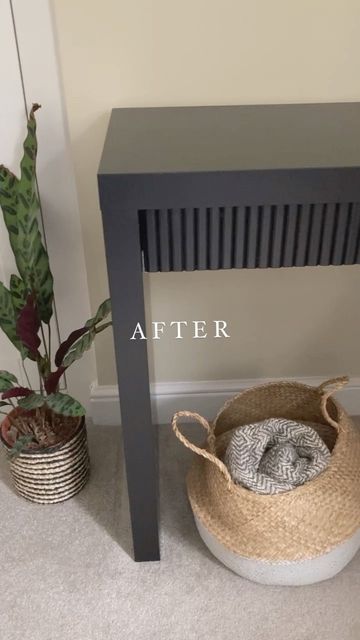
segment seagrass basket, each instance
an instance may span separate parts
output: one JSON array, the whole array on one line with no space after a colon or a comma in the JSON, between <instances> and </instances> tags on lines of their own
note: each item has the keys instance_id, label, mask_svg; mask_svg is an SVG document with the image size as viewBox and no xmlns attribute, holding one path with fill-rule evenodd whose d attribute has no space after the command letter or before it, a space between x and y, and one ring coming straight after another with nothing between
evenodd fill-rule
<instances>
[{"instance_id":1,"label":"seagrass basket","mask_svg":"<svg viewBox=\"0 0 360 640\"><path fill-rule=\"evenodd\" d=\"M43 504L52 504L62 502L77 494L83 487L89 478L90 466L85 418L79 418L78 425L71 438L64 443L42 449L28 449L14 458L9 455L10 447L3 435L0 437L8 456L11 474L16 491L23 497L30 501Z\"/></svg>"},{"instance_id":2,"label":"seagrass basket","mask_svg":"<svg viewBox=\"0 0 360 640\"><path fill-rule=\"evenodd\" d=\"M219 412L212 424L198 414L185 411L178 412L173 418L173 429L179 440L196 454L187 478L187 491L198 529L202 538L214 555L230 568L242 576L266 584L308 584L332 577L350 561L360 546L360 434L340 404L330 396L347 382L347 377L325 381L317 388L294 382L272 383L246 390L229 400ZM326 469L314 479L286 493L271 495L258 494L234 483L222 460L232 430L239 426L260 421L270 417L285 418L319 424L317 431L331 450L330 462ZM202 449L189 441L179 430L179 421L184 416L200 423L207 432L207 439Z\"/></svg>"}]
</instances>

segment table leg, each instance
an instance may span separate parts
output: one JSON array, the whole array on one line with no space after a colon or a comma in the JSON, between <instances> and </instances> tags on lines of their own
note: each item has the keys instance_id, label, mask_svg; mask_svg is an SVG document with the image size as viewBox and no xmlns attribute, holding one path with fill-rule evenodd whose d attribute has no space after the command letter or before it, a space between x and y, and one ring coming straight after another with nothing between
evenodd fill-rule
<instances>
[{"instance_id":1,"label":"table leg","mask_svg":"<svg viewBox=\"0 0 360 640\"><path fill-rule=\"evenodd\" d=\"M160 560L158 530L158 472L157 429L152 423L147 352L147 340L130 340L138 322L145 328L145 315L143 291L143 280L138 215L137 211L124 211L111 208L102 212L112 307L112 312L124 448L135 561Z\"/></svg>"}]
</instances>

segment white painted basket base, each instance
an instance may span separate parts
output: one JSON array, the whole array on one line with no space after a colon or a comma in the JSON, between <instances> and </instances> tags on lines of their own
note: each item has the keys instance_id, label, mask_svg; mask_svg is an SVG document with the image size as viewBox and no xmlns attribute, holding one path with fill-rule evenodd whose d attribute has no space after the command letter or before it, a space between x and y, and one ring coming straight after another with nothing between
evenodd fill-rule
<instances>
[{"instance_id":1,"label":"white painted basket base","mask_svg":"<svg viewBox=\"0 0 360 640\"><path fill-rule=\"evenodd\" d=\"M227 567L242 577L255 582L266 585L298 586L312 584L332 578L348 564L360 548L360 529L350 538L329 552L313 559L294 562L273 563L241 556L229 550L213 536L198 518L194 516L199 533L204 543L215 557Z\"/></svg>"}]
</instances>

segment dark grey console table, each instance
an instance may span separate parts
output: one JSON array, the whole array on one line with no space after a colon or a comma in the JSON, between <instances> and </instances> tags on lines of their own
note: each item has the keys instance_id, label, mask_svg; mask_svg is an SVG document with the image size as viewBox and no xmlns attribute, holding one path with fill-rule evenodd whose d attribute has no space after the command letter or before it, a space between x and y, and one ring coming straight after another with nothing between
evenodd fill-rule
<instances>
[{"instance_id":1,"label":"dark grey console table","mask_svg":"<svg viewBox=\"0 0 360 640\"><path fill-rule=\"evenodd\" d=\"M157 437L151 416L146 341L129 340L136 324L145 320L142 271L159 271L351 264L360 262L360 103L340 104L113 109L98 175L112 304L120 400L135 560L159 560L157 503L158 499Z\"/></svg>"}]
</instances>

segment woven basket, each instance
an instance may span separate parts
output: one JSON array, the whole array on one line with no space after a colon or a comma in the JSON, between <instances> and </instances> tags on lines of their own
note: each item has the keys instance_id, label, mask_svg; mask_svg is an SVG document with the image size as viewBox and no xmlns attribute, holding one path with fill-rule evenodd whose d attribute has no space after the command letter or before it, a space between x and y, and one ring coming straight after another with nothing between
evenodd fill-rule
<instances>
[{"instance_id":1,"label":"woven basket","mask_svg":"<svg viewBox=\"0 0 360 640\"><path fill-rule=\"evenodd\" d=\"M270 383L244 391L227 402L211 425L200 415L184 411L178 412L173 419L173 430L182 443L197 454L187 478L188 494L197 525L205 542L223 562L242 575L268 584L304 584L329 577L342 568L355 553L360 543L360 436L344 409L330 396L347 382L347 377L326 381L317 388L293 382ZM270 417L278 417L321 424L317 429L332 452L329 467L314 479L288 492L274 495L261 495L234 484L222 460L229 440L230 431L239 426L260 421ZM182 416L200 422L209 435L203 449L189 442L180 431L178 424ZM310 561L324 557L328 565L316 576ZM297 566L304 572L294 572Z\"/></svg>"},{"instance_id":2,"label":"woven basket","mask_svg":"<svg viewBox=\"0 0 360 640\"><path fill-rule=\"evenodd\" d=\"M7 452L10 464L10 470L14 483L15 488L20 495L33 502L44 504L51 504L65 501L79 492L87 482L89 476L90 466L85 419L82 417L79 421L79 425L71 439L65 443L39 450L35 449L20 453L16 458L12 458L9 453L10 447L2 435L1 440Z\"/></svg>"}]
</instances>

